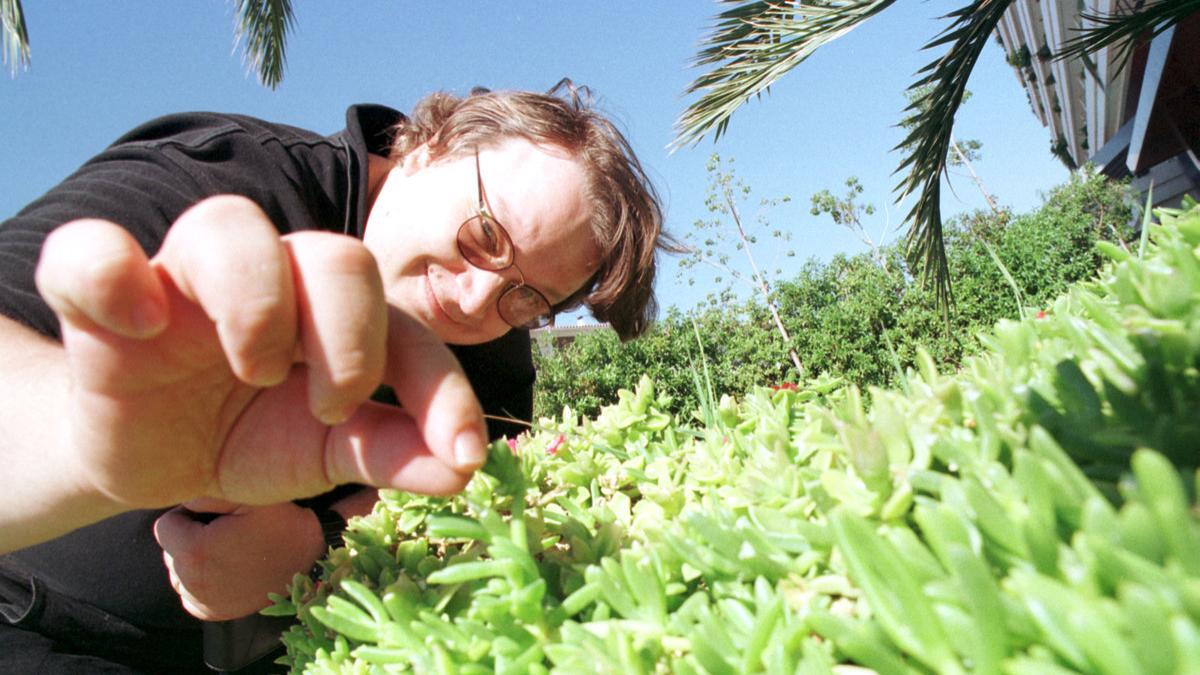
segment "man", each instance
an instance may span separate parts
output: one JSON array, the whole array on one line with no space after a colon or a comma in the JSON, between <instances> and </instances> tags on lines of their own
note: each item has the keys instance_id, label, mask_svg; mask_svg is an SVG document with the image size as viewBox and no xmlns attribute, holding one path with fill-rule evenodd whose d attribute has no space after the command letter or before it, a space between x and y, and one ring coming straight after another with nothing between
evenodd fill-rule
<instances>
[{"instance_id":1,"label":"man","mask_svg":"<svg viewBox=\"0 0 1200 675\"><path fill-rule=\"evenodd\" d=\"M481 92L463 99L438 93L420 102L410 119L378 105L350 108L347 130L330 137L239 116L200 114L165 117L131 132L0 229L0 351L4 420L0 457L8 468L0 498L0 550L17 550L0 561L0 636L0 666L52 672L200 669L198 623L192 616L226 619L247 609L221 587L241 583L260 597L324 552L317 513L288 502L352 482L442 495L459 490L486 458L482 410L528 417L532 375L526 329L547 323L555 312L583 303L627 339L643 331L653 311L652 284L662 219L656 196L624 138L571 92L567 96ZM369 508L370 498L337 490L320 505L349 515ZM402 409L367 401L382 381L394 390ZM445 344L463 345L465 372Z\"/></svg>"}]
</instances>

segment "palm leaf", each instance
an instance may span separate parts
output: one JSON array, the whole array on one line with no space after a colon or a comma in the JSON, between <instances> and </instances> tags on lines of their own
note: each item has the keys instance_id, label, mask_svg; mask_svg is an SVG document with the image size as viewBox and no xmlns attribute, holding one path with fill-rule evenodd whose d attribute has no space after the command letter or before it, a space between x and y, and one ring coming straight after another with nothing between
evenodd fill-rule
<instances>
[{"instance_id":1,"label":"palm leaf","mask_svg":"<svg viewBox=\"0 0 1200 675\"><path fill-rule=\"evenodd\" d=\"M796 3L784 0L722 0L734 6L716 16L712 34L707 39L691 65L701 67L716 64L713 69L699 76L687 89L686 94L703 92L700 98L688 107L676 122L676 136L672 148L695 144L710 132L716 140L726 131L733 112L752 97L758 97L781 77L807 58L819 47L845 34L864 21L892 4L895 0L828 0L816 3Z\"/></svg>"},{"instance_id":2,"label":"palm leaf","mask_svg":"<svg viewBox=\"0 0 1200 675\"><path fill-rule=\"evenodd\" d=\"M1094 27L1081 30L1053 56L1057 59L1080 58L1106 47L1115 47L1118 67L1123 67L1127 62L1138 39L1144 37L1148 40L1190 15L1200 11L1200 0L1169 0L1141 6L1133 11L1101 15L1083 12L1082 18L1092 22Z\"/></svg>"},{"instance_id":3,"label":"palm leaf","mask_svg":"<svg viewBox=\"0 0 1200 675\"><path fill-rule=\"evenodd\" d=\"M898 201L913 193L917 193L917 200L908 216L909 226L905 252L911 267L921 269L924 281L935 284L938 303L945 311L952 302L948 267L946 259L940 205L941 180L946 171L947 159L955 114L962 101L969 76L989 38L1012 0L977 0L943 17L952 20L951 24L926 45L925 50L949 44L945 54L919 71L920 78L909 87L909 91L920 91L928 85L932 85L913 100L906 110L914 120L910 133L895 149L908 151L896 171L908 170L908 174L896 187Z\"/></svg>"},{"instance_id":4,"label":"palm leaf","mask_svg":"<svg viewBox=\"0 0 1200 675\"><path fill-rule=\"evenodd\" d=\"M245 53L263 85L275 88L282 81L286 60L285 54L287 33L294 25L294 16L290 0L236 0L236 10L238 17L236 32L238 43L245 39Z\"/></svg>"},{"instance_id":5,"label":"palm leaf","mask_svg":"<svg viewBox=\"0 0 1200 675\"><path fill-rule=\"evenodd\" d=\"M29 41L23 11L20 0L0 0L0 20L3 32L3 61L8 64L14 77L18 69L28 67L30 58Z\"/></svg>"}]
</instances>

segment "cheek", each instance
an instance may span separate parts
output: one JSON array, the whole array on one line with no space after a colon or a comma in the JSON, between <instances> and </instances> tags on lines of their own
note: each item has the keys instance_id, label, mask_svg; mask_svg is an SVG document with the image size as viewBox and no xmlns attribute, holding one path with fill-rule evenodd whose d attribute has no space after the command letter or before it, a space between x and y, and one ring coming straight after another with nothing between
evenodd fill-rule
<instances>
[{"instance_id":1,"label":"cheek","mask_svg":"<svg viewBox=\"0 0 1200 675\"><path fill-rule=\"evenodd\" d=\"M396 279L414 275L423 257L421 242L408 235L400 225L383 221L372 223L364 234L363 243L375 258L382 278L387 286Z\"/></svg>"}]
</instances>

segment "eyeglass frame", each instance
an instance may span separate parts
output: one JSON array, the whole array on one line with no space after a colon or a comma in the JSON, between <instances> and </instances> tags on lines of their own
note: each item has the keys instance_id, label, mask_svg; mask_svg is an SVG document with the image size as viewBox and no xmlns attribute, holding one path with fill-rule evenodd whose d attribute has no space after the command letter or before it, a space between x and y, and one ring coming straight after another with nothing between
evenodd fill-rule
<instances>
[{"instance_id":1,"label":"eyeglass frame","mask_svg":"<svg viewBox=\"0 0 1200 675\"><path fill-rule=\"evenodd\" d=\"M515 245L509 232L492 213L487 205L481 171L478 147L474 152L477 182L477 213L464 220L456 232L456 245L460 254L467 263L475 268L493 272L501 272L510 268L515 269L520 277L520 282L511 282L496 300L497 311L501 318L514 329L530 330L547 326L552 324L556 313L554 306L543 293L526 282L524 273L515 262ZM465 249L463 242L463 231L476 219L494 226L508 244L508 263L499 267L490 267L478 264ZM503 307L504 298L521 288L533 293L535 298L541 302L546 309L525 323L516 323L506 316Z\"/></svg>"}]
</instances>

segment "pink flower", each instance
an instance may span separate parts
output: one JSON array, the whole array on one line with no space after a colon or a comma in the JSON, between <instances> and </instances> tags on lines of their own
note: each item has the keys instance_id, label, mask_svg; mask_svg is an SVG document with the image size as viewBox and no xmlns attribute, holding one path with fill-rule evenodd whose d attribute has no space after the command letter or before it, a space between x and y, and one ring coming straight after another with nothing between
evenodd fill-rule
<instances>
[{"instance_id":1,"label":"pink flower","mask_svg":"<svg viewBox=\"0 0 1200 675\"><path fill-rule=\"evenodd\" d=\"M551 444L546 448L546 454L551 455L556 455L565 442L565 437L563 434L559 434Z\"/></svg>"},{"instance_id":2,"label":"pink flower","mask_svg":"<svg viewBox=\"0 0 1200 675\"><path fill-rule=\"evenodd\" d=\"M1037 313L1036 318L1038 319L1042 319L1046 317L1046 312L1040 309Z\"/></svg>"},{"instance_id":3,"label":"pink flower","mask_svg":"<svg viewBox=\"0 0 1200 675\"><path fill-rule=\"evenodd\" d=\"M514 455L517 454L518 449L517 448L517 440L510 437L506 439L507 444Z\"/></svg>"}]
</instances>

